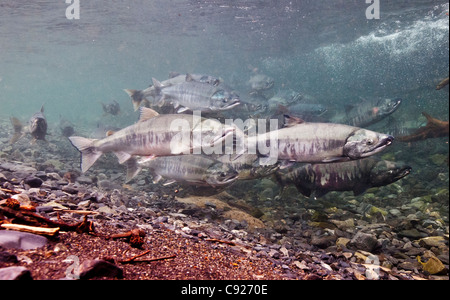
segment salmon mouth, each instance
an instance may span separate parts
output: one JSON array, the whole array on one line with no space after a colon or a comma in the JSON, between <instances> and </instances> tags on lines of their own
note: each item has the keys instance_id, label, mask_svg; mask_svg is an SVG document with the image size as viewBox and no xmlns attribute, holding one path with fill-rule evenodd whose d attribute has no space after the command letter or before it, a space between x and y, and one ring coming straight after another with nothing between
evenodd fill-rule
<instances>
[{"instance_id":1,"label":"salmon mouth","mask_svg":"<svg viewBox=\"0 0 450 300\"><path fill-rule=\"evenodd\" d=\"M382 150L386 147L390 145L391 145L394 140L394 137L390 135L386 135L385 137L381 138L379 142L373 150L377 152Z\"/></svg>"},{"instance_id":2,"label":"salmon mouth","mask_svg":"<svg viewBox=\"0 0 450 300\"><path fill-rule=\"evenodd\" d=\"M395 177L395 180L398 180L403 178L411 173L412 169L410 166L406 166L402 168L401 168Z\"/></svg>"},{"instance_id":3,"label":"salmon mouth","mask_svg":"<svg viewBox=\"0 0 450 300\"><path fill-rule=\"evenodd\" d=\"M225 108L224 106L224 110L227 110L232 108L241 104L241 102L239 98L234 98L232 99L231 99L230 103Z\"/></svg>"}]
</instances>

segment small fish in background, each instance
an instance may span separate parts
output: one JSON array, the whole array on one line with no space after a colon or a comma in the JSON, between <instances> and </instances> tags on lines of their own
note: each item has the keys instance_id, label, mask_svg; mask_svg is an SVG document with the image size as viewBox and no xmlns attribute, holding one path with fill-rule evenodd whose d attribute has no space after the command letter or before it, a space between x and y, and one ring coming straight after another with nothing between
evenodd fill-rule
<instances>
[{"instance_id":1,"label":"small fish in background","mask_svg":"<svg viewBox=\"0 0 450 300\"><path fill-rule=\"evenodd\" d=\"M251 77L248 82L251 88L251 90L250 94L258 94L264 91L266 91L272 89L274 85L274 79L266 75L262 74L258 74Z\"/></svg>"},{"instance_id":2,"label":"small fish in background","mask_svg":"<svg viewBox=\"0 0 450 300\"><path fill-rule=\"evenodd\" d=\"M106 114L110 114L114 116L117 116L120 112L120 107L119 103L115 100L114 99L112 103L104 104L106 103L101 103L103 108L103 110L105 113Z\"/></svg>"},{"instance_id":3,"label":"small fish in background","mask_svg":"<svg viewBox=\"0 0 450 300\"><path fill-rule=\"evenodd\" d=\"M371 99L363 99L358 105L347 106L344 116L339 116L338 119L334 119L333 121L353 126L360 127L366 127L374 124L382 120L396 111L402 102L402 99L398 98L375 98Z\"/></svg>"},{"instance_id":4,"label":"small fish in background","mask_svg":"<svg viewBox=\"0 0 450 300\"><path fill-rule=\"evenodd\" d=\"M72 123L65 119L60 116L59 128L61 132L61 133L64 137L68 137L73 135L75 131L74 129L74 125Z\"/></svg>"},{"instance_id":5,"label":"small fish in background","mask_svg":"<svg viewBox=\"0 0 450 300\"><path fill-rule=\"evenodd\" d=\"M44 107L42 104L41 110L37 112L30 118L28 127L24 133L24 128L21 122L17 118L13 117L10 118L12 124L14 129L14 133L12 138L10 140L10 144L14 144L26 133L30 133L32 137L31 144L35 144L37 140L41 140L45 141L45 137L47 134L48 124L47 126L47 121L44 115Z\"/></svg>"},{"instance_id":6,"label":"small fish in background","mask_svg":"<svg viewBox=\"0 0 450 300\"><path fill-rule=\"evenodd\" d=\"M362 194L369 188L385 186L395 182L410 174L412 168L405 164L393 162L376 158L366 158L361 160L324 164L315 164L297 165L291 168L276 173L276 180L283 186L292 184L296 186L299 192L308 197L314 194L315 197L321 197L332 191L353 191L355 196Z\"/></svg>"},{"instance_id":7,"label":"small fish in background","mask_svg":"<svg viewBox=\"0 0 450 300\"><path fill-rule=\"evenodd\" d=\"M33 138L32 143L35 143L37 139L38 140L44 140L45 142L45 137L47 133L47 127L48 127L46 119L44 115L44 107L42 104L41 110L35 113L31 118L29 122L29 126L30 134L31 134Z\"/></svg>"}]
</instances>

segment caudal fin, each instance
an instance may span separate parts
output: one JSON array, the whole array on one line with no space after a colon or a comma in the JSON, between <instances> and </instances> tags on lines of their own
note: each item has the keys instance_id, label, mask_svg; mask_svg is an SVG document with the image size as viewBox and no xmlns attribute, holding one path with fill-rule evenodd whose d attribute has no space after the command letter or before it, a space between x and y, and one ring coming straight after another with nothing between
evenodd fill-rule
<instances>
[{"instance_id":1,"label":"caudal fin","mask_svg":"<svg viewBox=\"0 0 450 300\"><path fill-rule=\"evenodd\" d=\"M125 89L124 90L130 97L135 111L137 111L139 108L141 104L141 103L145 98L142 92L142 91L139 90Z\"/></svg>"},{"instance_id":2,"label":"caudal fin","mask_svg":"<svg viewBox=\"0 0 450 300\"><path fill-rule=\"evenodd\" d=\"M96 140L77 136L73 136L68 138L73 146L77 148L81 153L81 169L83 173L87 171L103 153L97 149L94 144Z\"/></svg>"}]
</instances>

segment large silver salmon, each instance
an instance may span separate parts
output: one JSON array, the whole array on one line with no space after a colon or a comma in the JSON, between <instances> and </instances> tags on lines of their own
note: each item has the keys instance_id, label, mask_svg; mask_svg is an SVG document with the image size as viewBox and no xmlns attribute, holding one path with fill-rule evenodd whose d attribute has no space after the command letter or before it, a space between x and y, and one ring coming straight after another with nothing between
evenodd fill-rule
<instances>
[{"instance_id":1,"label":"large silver salmon","mask_svg":"<svg viewBox=\"0 0 450 300\"><path fill-rule=\"evenodd\" d=\"M180 114L160 115L156 112L147 108L141 108L141 117L139 122L114 133L106 138L100 140L74 136L68 138L71 142L81 153L81 168L82 172L86 172L103 153L112 152L117 156L121 164L127 161L133 156L164 156L184 154L188 154L206 147L210 147L221 144L228 136L235 134L235 127L224 125L216 120Z\"/></svg>"},{"instance_id":2,"label":"large silver salmon","mask_svg":"<svg viewBox=\"0 0 450 300\"><path fill-rule=\"evenodd\" d=\"M159 103L168 103L173 104L174 108L178 108L177 112L180 113L187 110L207 112L216 112L230 109L240 104L240 99L235 93L221 86L216 86L206 83L194 81L187 81L168 86L163 86L160 82L155 79L153 79L156 95Z\"/></svg>"},{"instance_id":3,"label":"large silver salmon","mask_svg":"<svg viewBox=\"0 0 450 300\"><path fill-rule=\"evenodd\" d=\"M222 81L218 78L213 76L201 74L185 74L171 73L168 79L161 82L161 85L166 87L174 85L188 81L194 81L202 83L206 83L214 86L218 86ZM130 96L135 111L138 110L141 105L141 103L149 98L155 98L157 94L155 87L153 85L143 90L139 90L127 89L123 90ZM157 105L154 99L153 99L152 105Z\"/></svg>"},{"instance_id":4,"label":"large silver salmon","mask_svg":"<svg viewBox=\"0 0 450 300\"><path fill-rule=\"evenodd\" d=\"M248 137L248 144L257 149L258 153L262 156L269 156L270 161L282 160L313 163L346 161L349 160L359 159L373 155L381 151L391 144L394 139L392 136L356 127L341 124L325 123L309 123L293 117L286 116L286 127L281 129L253 136Z\"/></svg>"}]
</instances>

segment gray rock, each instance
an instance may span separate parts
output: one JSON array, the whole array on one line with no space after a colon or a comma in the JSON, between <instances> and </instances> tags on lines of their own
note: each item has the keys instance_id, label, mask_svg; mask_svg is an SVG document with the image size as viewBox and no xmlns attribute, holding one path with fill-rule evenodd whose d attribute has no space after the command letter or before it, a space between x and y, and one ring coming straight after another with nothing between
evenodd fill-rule
<instances>
[{"instance_id":1,"label":"gray rock","mask_svg":"<svg viewBox=\"0 0 450 300\"><path fill-rule=\"evenodd\" d=\"M380 246L377 239L374 235L368 233L364 233L360 231L352 238L352 239L349 244L349 247L357 250L361 250L365 251L370 252L374 251L376 248Z\"/></svg>"},{"instance_id":2,"label":"gray rock","mask_svg":"<svg viewBox=\"0 0 450 300\"><path fill-rule=\"evenodd\" d=\"M13 266L11 267L1 268L0 271L0 280L32 280L31 272L27 269L25 267L19 266Z\"/></svg>"},{"instance_id":3,"label":"gray rock","mask_svg":"<svg viewBox=\"0 0 450 300\"><path fill-rule=\"evenodd\" d=\"M2 251L1 253L0 251L0 262L9 263L17 263L18 261L17 256L6 251Z\"/></svg>"},{"instance_id":4,"label":"gray rock","mask_svg":"<svg viewBox=\"0 0 450 300\"><path fill-rule=\"evenodd\" d=\"M427 236L426 234L418 231L417 229L413 228L412 229L408 229L398 232L398 236L401 237L405 237L413 239L417 239L422 238Z\"/></svg>"},{"instance_id":5,"label":"gray rock","mask_svg":"<svg viewBox=\"0 0 450 300\"><path fill-rule=\"evenodd\" d=\"M25 250L29 250L34 249L45 246L48 241L45 237L29 233L16 231L2 230L0 232L0 246L7 248L13 248Z\"/></svg>"},{"instance_id":6,"label":"gray rock","mask_svg":"<svg viewBox=\"0 0 450 300\"><path fill-rule=\"evenodd\" d=\"M83 176L79 176L76 180L78 183L82 184L86 184L88 185L93 183L92 179L89 177L85 176L81 175Z\"/></svg>"},{"instance_id":7,"label":"gray rock","mask_svg":"<svg viewBox=\"0 0 450 300\"><path fill-rule=\"evenodd\" d=\"M88 279L96 277L121 278L123 278L123 270L114 264L104 260L98 259L93 260L87 260L82 263L79 268L80 279Z\"/></svg>"},{"instance_id":8,"label":"gray rock","mask_svg":"<svg viewBox=\"0 0 450 300\"><path fill-rule=\"evenodd\" d=\"M334 245L337 238L336 236L331 235L329 236L313 236L313 238L311 240L311 245L316 246L319 248L320 248L324 249L333 245Z\"/></svg>"},{"instance_id":9,"label":"gray rock","mask_svg":"<svg viewBox=\"0 0 450 300\"><path fill-rule=\"evenodd\" d=\"M37 188L42 186L43 180L41 178L34 176L30 176L24 179L24 183L28 185L32 188Z\"/></svg>"}]
</instances>

